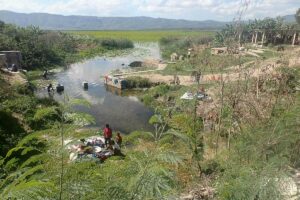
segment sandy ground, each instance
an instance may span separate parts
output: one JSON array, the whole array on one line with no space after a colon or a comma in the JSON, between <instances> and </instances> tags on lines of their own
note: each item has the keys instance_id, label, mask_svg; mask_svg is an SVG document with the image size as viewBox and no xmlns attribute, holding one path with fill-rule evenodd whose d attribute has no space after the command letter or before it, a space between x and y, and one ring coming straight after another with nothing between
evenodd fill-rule
<instances>
[{"instance_id":1,"label":"sandy ground","mask_svg":"<svg viewBox=\"0 0 300 200\"><path fill-rule=\"evenodd\" d=\"M0 69L4 79L5 80L12 85L15 84L26 84L28 82L22 73L18 72L9 72L5 70L1 69Z\"/></svg>"},{"instance_id":2,"label":"sandy ground","mask_svg":"<svg viewBox=\"0 0 300 200\"><path fill-rule=\"evenodd\" d=\"M276 69L283 65L279 63L277 59L272 58L267 60L260 63L255 63L254 61L246 63L242 66L234 66L227 68L230 71L223 74L219 73L203 75L201 78L201 81L206 83L208 82L219 81L223 79L225 82L229 81L233 81L245 79L252 77L257 78L267 74L276 76ZM131 76L139 76L144 78L148 78L151 82L158 83L158 82L163 83L170 84L174 79L174 75L163 75L155 72L163 69L168 65L164 64L159 64L157 70L145 71L141 73L129 74L125 75L126 77ZM286 53L290 56L289 61L289 67L300 65L300 48L297 48L292 51ZM180 84L186 86L196 84L191 76L187 76L179 75ZM253 67L245 67L248 65L253 65ZM258 67L254 65L260 65Z\"/></svg>"}]
</instances>

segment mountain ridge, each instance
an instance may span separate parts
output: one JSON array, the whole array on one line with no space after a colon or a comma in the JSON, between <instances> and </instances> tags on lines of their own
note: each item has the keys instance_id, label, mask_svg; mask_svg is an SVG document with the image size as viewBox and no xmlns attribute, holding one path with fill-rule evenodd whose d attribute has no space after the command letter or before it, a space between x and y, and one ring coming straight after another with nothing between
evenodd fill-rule
<instances>
[{"instance_id":1,"label":"mountain ridge","mask_svg":"<svg viewBox=\"0 0 300 200\"><path fill-rule=\"evenodd\" d=\"M139 30L168 29L204 29L208 30L215 29L219 29L225 26L229 22L225 22L213 20L206 20L200 21L181 19L176 19L156 18L143 16L127 17L104 17L92 16L70 15L65 15L42 13L20 13L4 10L0 10L0 19L6 23L15 24L22 27L31 26L38 26L42 29L51 30ZM294 15L287 15L283 17L285 21L290 23L295 21Z\"/></svg>"},{"instance_id":2,"label":"mountain ridge","mask_svg":"<svg viewBox=\"0 0 300 200\"><path fill-rule=\"evenodd\" d=\"M33 25L38 26L42 29L59 30L136 30L159 29L216 29L221 28L228 22L221 22L213 20L196 21L181 19L177 19L155 18L142 16L130 17L104 17L90 16L70 15L68 16L55 14L41 13L28 13L30 14L11 12L13 11L0 10L0 19L6 23L10 23L15 24L22 27Z\"/></svg>"}]
</instances>

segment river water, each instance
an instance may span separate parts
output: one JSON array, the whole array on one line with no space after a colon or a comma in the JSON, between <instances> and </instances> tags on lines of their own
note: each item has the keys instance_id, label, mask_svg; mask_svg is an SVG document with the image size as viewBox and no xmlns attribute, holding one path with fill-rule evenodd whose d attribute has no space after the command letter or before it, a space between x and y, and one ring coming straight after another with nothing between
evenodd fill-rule
<instances>
[{"instance_id":1,"label":"river water","mask_svg":"<svg viewBox=\"0 0 300 200\"><path fill-rule=\"evenodd\" d=\"M137 130L151 130L152 128L148 123L149 118L153 115L153 111L141 103L135 96L123 95L120 90L107 88L104 84L102 76L107 74L112 70L118 69L128 65L129 64L134 61L139 61L150 58L155 59L161 59L159 47L157 43L145 43L143 44L135 44L135 49L123 55L114 57L96 57L79 63L73 64L65 71L58 73L52 77L54 82L57 82L63 84L65 88L65 92L70 98L79 99L84 99L90 102L91 106L90 108L84 107L82 106L76 107L76 110L90 114L95 118L96 123L94 126L101 129L106 123L110 124L113 130L128 133ZM90 84L88 90L84 90L82 86L82 81L86 81ZM62 100L62 95L54 94L54 98L57 100ZM40 95L47 95L47 91L43 91Z\"/></svg>"}]
</instances>

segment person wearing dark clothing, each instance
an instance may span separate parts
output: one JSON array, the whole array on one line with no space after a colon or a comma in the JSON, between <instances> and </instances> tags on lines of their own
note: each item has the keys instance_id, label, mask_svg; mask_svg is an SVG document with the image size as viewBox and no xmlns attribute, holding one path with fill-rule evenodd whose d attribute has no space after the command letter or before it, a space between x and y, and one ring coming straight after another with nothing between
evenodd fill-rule
<instances>
[{"instance_id":1,"label":"person wearing dark clothing","mask_svg":"<svg viewBox=\"0 0 300 200\"><path fill-rule=\"evenodd\" d=\"M105 144L107 147L108 143L109 145L112 137L112 131L110 127L109 128L109 124L106 124L105 129L104 127L103 133L105 141Z\"/></svg>"},{"instance_id":2,"label":"person wearing dark clothing","mask_svg":"<svg viewBox=\"0 0 300 200\"><path fill-rule=\"evenodd\" d=\"M53 87L51 83L50 83L47 88L48 93L49 92L53 91Z\"/></svg>"},{"instance_id":3,"label":"person wearing dark clothing","mask_svg":"<svg viewBox=\"0 0 300 200\"><path fill-rule=\"evenodd\" d=\"M110 144L111 146L112 144L113 150L113 155L118 156L125 157L125 156L121 151L121 149L119 145L112 140Z\"/></svg>"},{"instance_id":4,"label":"person wearing dark clothing","mask_svg":"<svg viewBox=\"0 0 300 200\"><path fill-rule=\"evenodd\" d=\"M48 71L46 69L43 74L44 79L47 79Z\"/></svg>"},{"instance_id":5,"label":"person wearing dark clothing","mask_svg":"<svg viewBox=\"0 0 300 200\"><path fill-rule=\"evenodd\" d=\"M12 64L12 72L17 72L18 71L18 67L14 64Z\"/></svg>"}]
</instances>

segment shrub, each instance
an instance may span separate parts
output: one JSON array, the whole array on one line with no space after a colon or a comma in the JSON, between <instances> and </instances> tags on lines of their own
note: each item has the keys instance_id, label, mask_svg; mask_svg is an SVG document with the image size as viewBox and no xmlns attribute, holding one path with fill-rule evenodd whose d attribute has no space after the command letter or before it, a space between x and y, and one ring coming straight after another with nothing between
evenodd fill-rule
<instances>
[{"instance_id":1,"label":"shrub","mask_svg":"<svg viewBox=\"0 0 300 200\"><path fill-rule=\"evenodd\" d=\"M35 109L37 103L35 98L30 96L20 96L20 97L12 99L10 99L4 102L3 104L8 110L13 112L25 114Z\"/></svg>"},{"instance_id":2,"label":"shrub","mask_svg":"<svg viewBox=\"0 0 300 200\"><path fill-rule=\"evenodd\" d=\"M14 86L16 91L17 91L18 94L27 95L33 95L33 89L31 85L29 84L24 84L26 85L22 84L19 84Z\"/></svg>"},{"instance_id":3,"label":"shrub","mask_svg":"<svg viewBox=\"0 0 300 200\"><path fill-rule=\"evenodd\" d=\"M153 95L155 98L162 96L168 93L170 89L170 86L166 85L159 85L152 89Z\"/></svg>"},{"instance_id":4,"label":"shrub","mask_svg":"<svg viewBox=\"0 0 300 200\"><path fill-rule=\"evenodd\" d=\"M120 49L133 48L134 46L133 42L129 40L125 39L118 39L120 40L112 39L105 39L101 41L101 45L106 48L111 49Z\"/></svg>"},{"instance_id":5,"label":"shrub","mask_svg":"<svg viewBox=\"0 0 300 200\"><path fill-rule=\"evenodd\" d=\"M221 169L220 168L220 164L215 160L209 160L205 161L205 162L201 164L202 170L203 173L207 175L209 175L220 171L224 171Z\"/></svg>"},{"instance_id":6,"label":"shrub","mask_svg":"<svg viewBox=\"0 0 300 200\"><path fill-rule=\"evenodd\" d=\"M153 137L149 134L145 132L139 131L135 131L129 134L129 135L124 137L123 140L124 144L127 145L133 145L137 144L140 140L148 141L152 141L153 139Z\"/></svg>"},{"instance_id":7,"label":"shrub","mask_svg":"<svg viewBox=\"0 0 300 200\"><path fill-rule=\"evenodd\" d=\"M151 87L151 83L150 83L149 79L140 77L129 77L127 78L126 79L126 88L130 89L135 88L146 88Z\"/></svg>"},{"instance_id":8,"label":"shrub","mask_svg":"<svg viewBox=\"0 0 300 200\"><path fill-rule=\"evenodd\" d=\"M149 106L153 103L154 99L154 97L148 94L147 94L143 96L141 100L145 105Z\"/></svg>"},{"instance_id":9,"label":"shrub","mask_svg":"<svg viewBox=\"0 0 300 200\"><path fill-rule=\"evenodd\" d=\"M16 145L20 138L25 137L23 136L27 133L26 132L22 127L18 120L9 113L2 111L0 111L0 155L2 156L6 155L6 154L8 150Z\"/></svg>"},{"instance_id":10,"label":"shrub","mask_svg":"<svg viewBox=\"0 0 300 200\"><path fill-rule=\"evenodd\" d=\"M24 162L28 159L33 156L41 153L41 152L37 150L30 147L17 147L12 149L11 149L7 154L3 161L3 163L5 170L10 171L15 170Z\"/></svg>"},{"instance_id":11,"label":"shrub","mask_svg":"<svg viewBox=\"0 0 300 200\"><path fill-rule=\"evenodd\" d=\"M50 107L42 108L38 109L34 115L34 116L31 123L32 123L32 127L33 127L38 130L45 128L51 128L51 127L55 121L58 121L59 117L59 115L58 108L53 106L54 107Z\"/></svg>"},{"instance_id":12,"label":"shrub","mask_svg":"<svg viewBox=\"0 0 300 200\"><path fill-rule=\"evenodd\" d=\"M38 134L29 134L29 135L22 139L18 144L19 147L32 147L34 148L42 151L45 150L46 146L46 140L41 138Z\"/></svg>"},{"instance_id":13,"label":"shrub","mask_svg":"<svg viewBox=\"0 0 300 200\"><path fill-rule=\"evenodd\" d=\"M212 41L213 41L213 38L211 37L187 37L183 38L171 37L164 37L160 39L160 44L162 48L162 54L164 58L168 58L173 52L175 52L182 55L187 53L187 49L192 47L194 45L200 45L207 44Z\"/></svg>"}]
</instances>

